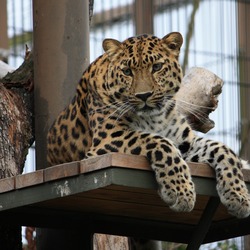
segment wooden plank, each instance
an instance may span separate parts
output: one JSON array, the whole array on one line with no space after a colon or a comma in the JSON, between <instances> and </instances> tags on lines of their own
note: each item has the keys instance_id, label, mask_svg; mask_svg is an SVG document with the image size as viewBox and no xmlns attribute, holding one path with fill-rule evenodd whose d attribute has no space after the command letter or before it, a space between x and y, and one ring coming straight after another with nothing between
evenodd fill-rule
<instances>
[{"instance_id":1,"label":"wooden plank","mask_svg":"<svg viewBox=\"0 0 250 250\"><path fill-rule=\"evenodd\" d=\"M152 170L148 161L145 156L139 156L126 154L116 153L112 153L104 155L93 157L86 160L82 160L80 163L80 173L85 173L94 171L110 167L117 167L133 169L138 169L148 171L152 171ZM193 176L196 176L208 178L215 178L215 174L214 169L207 164L203 163L199 163L189 162L190 171ZM244 179L246 182L250 182L250 169L243 169Z\"/></svg>"},{"instance_id":2,"label":"wooden plank","mask_svg":"<svg viewBox=\"0 0 250 250\"><path fill-rule=\"evenodd\" d=\"M105 200L112 203L114 201L131 203L131 205L136 204L141 204L148 205L154 207L163 207L163 209L168 208L167 204L162 200L155 190L151 192L148 192L152 190L150 190L144 189L144 193L142 189L137 189L133 188L129 189L128 188L124 189L117 189L117 186L112 185L105 188L103 188L86 192L79 194L75 196L80 199L89 198L93 198L97 200ZM203 210L205 207L208 200L208 197L204 196L199 196L196 203L195 208L196 209ZM114 188L109 188L112 187Z\"/></svg>"},{"instance_id":3,"label":"wooden plank","mask_svg":"<svg viewBox=\"0 0 250 250\"><path fill-rule=\"evenodd\" d=\"M137 169L149 171L153 171L152 170L146 158L142 156L138 156L125 154L117 153L109 153L111 154L106 154L101 156L97 156L93 158L90 158L86 160L82 160L80 163L80 173L87 173L106 168L111 167L116 167L133 169Z\"/></svg>"},{"instance_id":4,"label":"wooden plank","mask_svg":"<svg viewBox=\"0 0 250 250\"><path fill-rule=\"evenodd\" d=\"M106 154L106 155L94 157L95 158L90 158L86 160L82 160L80 163L80 173L87 173L91 172L105 168L110 167L112 162L112 155L110 154Z\"/></svg>"},{"instance_id":5,"label":"wooden plank","mask_svg":"<svg viewBox=\"0 0 250 250\"><path fill-rule=\"evenodd\" d=\"M5 209L11 208L22 205L39 202L48 199L52 199L69 195L73 195L95 189L99 188L103 188L111 185L115 185L119 187L126 187L139 190L141 188L149 190L156 190L158 186L156 182L152 171L144 171L136 169L120 168L106 168L93 172L77 175L75 171L73 171L73 176L69 177L64 177L71 175L67 172L71 165L66 164L61 167L54 167L50 170L48 169L44 170L47 174L47 180L52 181L51 185L44 185L46 184L34 186L30 186L26 194L21 193L9 195L8 199L13 199L13 202L4 204ZM217 192L215 186L215 180L207 178L193 177L193 181L195 182L197 192L201 195L213 196L217 196ZM7 200L7 195L5 199L3 195L3 201ZM52 171L52 175L49 176L50 171ZM59 170L59 175L55 172ZM67 165L69 168L66 168Z\"/></svg>"},{"instance_id":6,"label":"wooden plank","mask_svg":"<svg viewBox=\"0 0 250 250\"><path fill-rule=\"evenodd\" d=\"M44 170L44 182L56 180L63 178L79 175L79 162L77 161L73 162L72 162L54 166L55 167L50 167Z\"/></svg>"},{"instance_id":7,"label":"wooden plank","mask_svg":"<svg viewBox=\"0 0 250 250\"><path fill-rule=\"evenodd\" d=\"M106 168L111 167L117 167L133 169L138 169L148 171L153 171L151 168L149 163L146 157L119 153L109 153L111 154L107 154L90 158L89 159L80 161L80 173L85 173L92 172L97 170ZM206 164L196 163L188 163L192 175L197 176L201 176L211 178L215 178L214 171L210 166Z\"/></svg>"},{"instance_id":8,"label":"wooden plank","mask_svg":"<svg viewBox=\"0 0 250 250\"><path fill-rule=\"evenodd\" d=\"M201 163L196 163L190 162L188 163L190 170L192 176L196 176L208 178L215 178L215 174L214 169L207 164Z\"/></svg>"},{"instance_id":9,"label":"wooden plank","mask_svg":"<svg viewBox=\"0 0 250 250\"><path fill-rule=\"evenodd\" d=\"M60 199L56 200L46 201L38 205L42 207L50 208L67 211L98 214L117 216L122 216L132 218L138 218L148 220L156 220L160 221L180 223L189 224L197 224L201 215L202 210L195 210L189 213L178 213L173 211L166 206L154 206L146 204L136 203L132 203L124 201L110 201L103 199L97 199L90 197L71 196L64 199Z\"/></svg>"},{"instance_id":10,"label":"wooden plank","mask_svg":"<svg viewBox=\"0 0 250 250\"><path fill-rule=\"evenodd\" d=\"M37 171L21 175L17 175L15 179L16 179L16 189L20 189L23 188L40 184L44 182L44 170L39 170Z\"/></svg>"},{"instance_id":11,"label":"wooden plank","mask_svg":"<svg viewBox=\"0 0 250 250\"><path fill-rule=\"evenodd\" d=\"M51 181L72 176L75 176L79 174L84 174L103 169L114 167L143 170L153 172L146 158L142 156L129 155L123 154L112 153L112 154L103 155L78 162L73 162L59 165L48 168L44 170L44 181ZM211 167L206 164L194 163L188 163L189 165L192 176L202 177L207 178L215 178L214 171ZM42 174L40 173L33 172L25 175L17 176L17 188L25 187L25 182L27 182L26 186L30 186L35 185L42 183ZM5 192L7 190L11 190L13 186L13 180L15 183L15 179L11 180L12 176L9 180L5 179L5 181L1 183L4 185L1 192ZM250 182L250 170L244 169L243 168L244 178L246 182ZM37 177L37 183L35 182ZM6 184L8 187L6 190Z\"/></svg>"},{"instance_id":12,"label":"wooden plank","mask_svg":"<svg viewBox=\"0 0 250 250\"><path fill-rule=\"evenodd\" d=\"M11 178L0 179L0 194L3 193L10 191L13 191L15 188L15 177L9 177Z\"/></svg>"},{"instance_id":13,"label":"wooden plank","mask_svg":"<svg viewBox=\"0 0 250 250\"><path fill-rule=\"evenodd\" d=\"M197 196L197 199L195 207L193 211L189 213L177 213L171 210L160 198L157 194L153 194L138 192L135 190L132 192L121 191L103 188L75 195L62 200L54 200L43 203L41 203L41 206L61 209L69 211L93 212L101 214L110 214L128 216L141 218L154 219L164 221L170 221L197 224L207 204L209 197L203 196ZM215 216L215 220L223 219L227 219L231 217L227 212L225 208L221 206L218 215Z\"/></svg>"},{"instance_id":14,"label":"wooden plank","mask_svg":"<svg viewBox=\"0 0 250 250\"><path fill-rule=\"evenodd\" d=\"M56 179L39 185L34 185L24 189L15 190L12 192L2 193L0 197L2 208L1 206L0 211L4 211L10 209L33 204L47 200L54 199L60 197L64 197L69 195L73 195L79 193L98 188L101 188L106 186L112 184L112 169L109 169L105 171L99 171L94 174L80 175L76 175L65 178L63 174L59 174L60 179ZM55 168L53 171L57 170Z\"/></svg>"}]
</instances>

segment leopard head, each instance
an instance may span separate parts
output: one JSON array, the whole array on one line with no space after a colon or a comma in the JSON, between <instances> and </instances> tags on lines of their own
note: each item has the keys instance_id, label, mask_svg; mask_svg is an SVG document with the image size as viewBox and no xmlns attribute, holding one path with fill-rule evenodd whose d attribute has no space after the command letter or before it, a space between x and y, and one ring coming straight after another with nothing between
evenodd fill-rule
<instances>
[{"instance_id":1,"label":"leopard head","mask_svg":"<svg viewBox=\"0 0 250 250\"><path fill-rule=\"evenodd\" d=\"M161 39L151 35L143 35L129 38L122 42L112 39L105 39L103 42L103 47L106 53L109 62L105 82L101 87L101 92L106 103L114 105L118 107L126 106L127 110L131 110L137 112L154 112L161 109L167 100L171 99L178 90L182 80L182 71L178 61L179 54L183 39L180 33L174 32L165 36Z\"/></svg>"}]
</instances>

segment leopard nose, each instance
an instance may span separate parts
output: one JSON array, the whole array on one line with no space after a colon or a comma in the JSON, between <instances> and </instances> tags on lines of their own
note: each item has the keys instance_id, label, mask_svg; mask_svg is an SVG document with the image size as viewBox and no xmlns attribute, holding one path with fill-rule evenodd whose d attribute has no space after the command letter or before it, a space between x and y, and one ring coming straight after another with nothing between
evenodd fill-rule
<instances>
[{"instance_id":1,"label":"leopard nose","mask_svg":"<svg viewBox=\"0 0 250 250\"><path fill-rule=\"evenodd\" d=\"M139 93L135 94L135 96L143 101L145 101L154 93L150 92L142 92L144 93Z\"/></svg>"}]
</instances>

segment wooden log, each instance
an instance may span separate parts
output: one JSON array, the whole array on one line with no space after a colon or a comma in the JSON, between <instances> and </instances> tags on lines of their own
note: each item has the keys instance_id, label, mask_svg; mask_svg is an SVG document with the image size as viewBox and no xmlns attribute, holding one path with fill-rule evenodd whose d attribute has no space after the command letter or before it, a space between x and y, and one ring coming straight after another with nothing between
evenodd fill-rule
<instances>
[{"instance_id":1,"label":"wooden log","mask_svg":"<svg viewBox=\"0 0 250 250\"><path fill-rule=\"evenodd\" d=\"M222 91L223 81L216 75L210 71L206 69L197 67L192 67L187 73L184 77L181 87L175 97L177 101L178 108L180 112L186 116L190 124L193 129L201 132L206 133L214 127L214 122L209 118L209 114L214 111L217 107L218 103L218 96Z\"/></svg>"}]
</instances>

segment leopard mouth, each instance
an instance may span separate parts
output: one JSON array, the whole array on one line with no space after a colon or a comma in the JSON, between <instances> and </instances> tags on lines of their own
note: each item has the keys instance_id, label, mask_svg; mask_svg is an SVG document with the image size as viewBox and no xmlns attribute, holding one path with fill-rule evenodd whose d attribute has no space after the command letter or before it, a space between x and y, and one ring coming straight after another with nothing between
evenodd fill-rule
<instances>
[{"instance_id":1,"label":"leopard mouth","mask_svg":"<svg viewBox=\"0 0 250 250\"><path fill-rule=\"evenodd\" d=\"M124 101L125 102L127 102L132 109L132 113L133 111L137 113L140 112L145 113L150 112L161 111L164 106L164 99L162 98L157 99L159 100L147 100L129 99L129 98Z\"/></svg>"},{"instance_id":2,"label":"leopard mouth","mask_svg":"<svg viewBox=\"0 0 250 250\"><path fill-rule=\"evenodd\" d=\"M139 109L141 110L139 111L151 111L156 109L156 107L152 107L145 103L143 107Z\"/></svg>"},{"instance_id":3,"label":"leopard mouth","mask_svg":"<svg viewBox=\"0 0 250 250\"><path fill-rule=\"evenodd\" d=\"M163 107L163 104L162 103L158 103L153 105L150 105L146 103L145 102L142 106L142 104L138 106L135 108L136 112L141 114L144 113L144 114L149 113L157 113L161 111Z\"/></svg>"}]
</instances>

